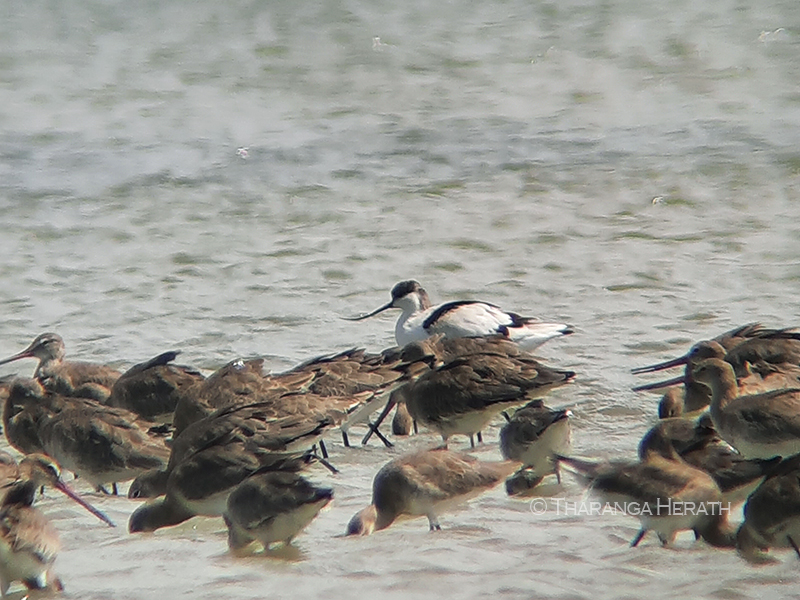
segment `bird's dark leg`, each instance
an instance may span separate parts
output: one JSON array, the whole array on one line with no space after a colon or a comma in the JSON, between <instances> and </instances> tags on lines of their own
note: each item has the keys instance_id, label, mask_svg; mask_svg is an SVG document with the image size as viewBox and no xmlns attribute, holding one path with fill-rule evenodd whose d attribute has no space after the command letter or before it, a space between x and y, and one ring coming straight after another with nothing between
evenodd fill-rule
<instances>
[{"instance_id":1,"label":"bird's dark leg","mask_svg":"<svg viewBox=\"0 0 800 600\"><path fill-rule=\"evenodd\" d=\"M476 435L478 443L483 443L482 432L478 431Z\"/></svg>"},{"instance_id":2,"label":"bird's dark leg","mask_svg":"<svg viewBox=\"0 0 800 600\"><path fill-rule=\"evenodd\" d=\"M470 438L471 448L475 448L474 436L471 434L470 433Z\"/></svg>"},{"instance_id":3,"label":"bird's dark leg","mask_svg":"<svg viewBox=\"0 0 800 600\"><path fill-rule=\"evenodd\" d=\"M319 443L320 452L322 453L322 457L325 459L329 458L328 457L328 453L325 445L323 440L320 440ZM346 436L345 439L346 441Z\"/></svg>"},{"instance_id":4,"label":"bird's dark leg","mask_svg":"<svg viewBox=\"0 0 800 600\"><path fill-rule=\"evenodd\" d=\"M376 427L375 431L375 435L384 443L385 447L389 448L393 447L393 445Z\"/></svg>"},{"instance_id":5,"label":"bird's dark leg","mask_svg":"<svg viewBox=\"0 0 800 600\"><path fill-rule=\"evenodd\" d=\"M362 445L366 445L373 433L380 437L378 429L396 403L390 399L386 406L375 423L368 422L369 429L370 429L362 440ZM391 448L391 443L386 446ZM384 443L387 444L386 440Z\"/></svg>"},{"instance_id":6,"label":"bird's dark leg","mask_svg":"<svg viewBox=\"0 0 800 600\"><path fill-rule=\"evenodd\" d=\"M632 541L630 545L630 547L635 547L639 544L646 534L646 530L645 529L641 529L636 536Z\"/></svg>"},{"instance_id":7,"label":"bird's dark leg","mask_svg":"<svg viewBox=\"0 0 800 600\"><path fill-rule=\"evenodd\" d=\"M112 493L114 496L118 496L119 495L118 492L117 484L118 483L114 482L112 484Z\"/></svg>"},{"instance_id":8,"label":"bird's dark leg","mask_svg":"<svg viewBox=\"0 0 800 600\"><path fill-rule=\"evenodd\" d=\"M787 539L795 551L798 557L799 559L800 557L800 548L791 536L787 536Z\"/></svg>"},{"instance_id":9,"label":"bird's dark leg","mask_svg":"<svg viewBox=\"0 0 800 600\"><path fill-rule=\"evenodd\" d=\"M349 439L348 435L346 431L342 430L341 432L344 446L346 447L350 447Z\"/></svg>"},{"instance_id":10,"label":"bird's dark leg","mask_svg":"<svg viewBox=\"0 0 800 600\"><path fill-rule=\"evenodd\" d=\"M317 460L333 474L338 474L339 470L334 467L327 459L323 458L317 457Z\"/></svg>"}]
</instances>

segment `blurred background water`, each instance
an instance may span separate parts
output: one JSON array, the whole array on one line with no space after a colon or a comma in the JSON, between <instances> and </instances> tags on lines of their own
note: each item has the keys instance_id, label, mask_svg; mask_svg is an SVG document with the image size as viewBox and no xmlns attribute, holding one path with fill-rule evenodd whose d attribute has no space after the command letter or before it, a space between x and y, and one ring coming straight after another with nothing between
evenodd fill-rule
<instances>
[{"instance_id":1,"label":"blurred background water","mask_svg":"<svg viewBox=\"0 0 800 600\"><path fill-rule=\"evenodd\" d=\"M553 395L551 404L573 407L576 452L632 457L638 438L654 421L656 397L633 394L630 368L683 352L692 342L757 319L771 326L798 325L797 295L800 290L800 60L800 12L796 2L770 0L754 5L728 0L645 3L628 0L449 2L358 0L324 2L33 1L0 6L0 355L11 355L44 330L62 334L69 356L127 367L167 349L181 349L181 362L210 370L238 356L264 355L277 371L313 356L360 345L376 352L394 343L390 316L353 324L339 319L384 304L395 282L416 277L436 301L476 297L524 314L573 322L579 333L541 349L547 362L579 372L576 384ZM507 499L499 489L443 521L446 532L431 536L422 522L411 522L363 541L336 538L355 509L368 502L372 475L395 452L376 447L333 451L342 476L316 475L336 487L337 501L297 541L305 561L237 560L227 555L221 520L201 520L144 538L105 529L53 499L49 506L66 546L56 566L74 598L223 597L459 596L578 598L683 595L714 598L752 598L795 594L799 580L792 556L776 567L753 569L734 556L683 540L679 551L663 551L654 540L633 551L625 546L638 527L631 517L532 516L526 503ZM93 498L123 524L134 507L126 499ZM478 455L498 458L495 427ZM398 443L398 451L434 442L426 435ZM579 486L568 480L561 495L580 499ZM2 369L30 373L25 363Z\"/></svg>"}]
</instances>

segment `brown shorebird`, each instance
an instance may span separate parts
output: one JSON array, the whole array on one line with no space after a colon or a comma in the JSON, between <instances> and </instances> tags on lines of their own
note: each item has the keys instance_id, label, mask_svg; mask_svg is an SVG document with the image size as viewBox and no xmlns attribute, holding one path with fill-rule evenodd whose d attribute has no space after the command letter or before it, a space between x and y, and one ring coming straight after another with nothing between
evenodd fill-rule
<instances>
[{"instance_id":1,"label":"brown shorebird","mask_svg":"<svg viewBox=\"0 0 800 600\"><path fill-rule=\"evenodd\" d=\"M800 559L800 489L800 454L783 461L758 489L751 494L744 509L744 520L739 529L737 536L737 548L740 555L751 563L776 562L767 553L771 547L786 548L791 547Z\"/></svg>"},{"instance_id":2,"label":"brown shorebird","mask_svg":"<svg viewBox=\"0 0 800 600\"><path fill-rule=\"evenodd\" d=\"M685 462L710 474L714 479L721 491L723 504L735 505L744 501L776 466L781 458L763 459L745 459L718 435L707 412L695 422L682 418L673 418L663 419L646 433L639 445L639 456L643 459L650 452L656 452L668 459L673 449Z\"/></svg>"},{"instance_id":3,"label":"brown shorebird","mask_svg":"<svg viewBox=\"0 0 800 600\"><path fill-rule=\"evenodd\" d=\"M636 374L653 372L685 364L685 371L682 377L635 387L635 391L655 390L679 384L683 384L683 394L673 388L666 393L659 404L659 418L675 416L703 409L710 403L711 394L709 388L694 379L693 371L701 361L711 358L723 359L733 366L740 387L750 393L800 385L800 333L789 329L766 329L757 324L750 324L733 330L713 339L695 344L687 354L669 361L631 370Z\"/></svg>"},{"instance_id":4,"label":"brown shorebird","mask_svg":"<svg viewBox=\"0 0 800 600\"><path fill-rule=\"evenodd\" d=\"M40 511L32 506L36 492L41 486L46 485L56 488L91 512L110 526L114 526L107 516L82 499L62 482L57 464L45 456L33 454L23 458L19 466L19 479L10 485L0 507L0 594L5 597L11 584L15 581L20 581L29 589L61 589L61 582L52 576L50 570L60 547L57 531Z\"/></svg>"},{"instance_id":5,"label":"brown shorebird","mask_svg":"<svg viewBox=\"0 0 800 600\"><path fill-rule=\"evenodd\" d=\"M0 450L0 489L4 489L10 484L19 479L19 467L15 458L8 452Z\"/></svg>"},{"instance_id":6,"label":"brown shorebird","mask_svg":"<svg viewBox=\"0 0 800 600\"><path fill-rule=\"evenodd\" d=\"M130 517L129 532L145 532L178 524L196 515L220 516L225 512L226 502L233 488L252 475L267 471L298 471L308 464L311 454L310 450L334 424L330 417L304 415L300 417L269 418L273 407L270 403L222 408L212 415L190 425L174 440L169 462L164 477L166 497L138 508Z\"/></svg>"},{"instance_id":7,"label":"brown shorebird","mask_svg":"<svg viewBox=\"0 0 800 600\"><path fill-rule=\"evenodd\" d=\"M257 402L265 392L265 378L262 372L264 359L255 359L247 361L237 359L227 364L202 381L186 388L180 393L173 422L176 438L189 425L211 414L217 409L233 405Z\"/></svg>"},{"instance_id":8,"label":"brown shorebird","mask_svg":"<svg viewBox=\"0 0 800 600\"><path fill-rule=\"evenodd\" d=\"M504 458L521 462L523 466L520 472L507 480L506 489L510 496L529 490L539 484L546 475L555 474L560 484L561 478L558 463L554 458L556 454L565 455L571 452L571 430L569 418L572 414L570 410L555 410L547 407L541 399L535 399L514 413L513 417L502 428L500 434L500 449Z\"/></svg>"},{"instance_id":9,"label":"brown shorebird","mask_svg":"<svg viewBox=\"0 0 800 600\"><path fill-rule=\"evenodd\" d=\"M162 440L148 434L147 425L141 426L136 415L125 410L106 406L86 398L64 396L45 390L36 379L16 379L5 404L3 419L5 435L12 446L24 453L40 452L50 455L65 468L83 477L99 489L106 483L115 484L133 478L150 468L163 467L170 453Z\"/></svg>"},{"instance_id":10,"label":"brown shorebird","mask_svg":"<svg viewBox=\"0 0 800 600\"><path fill-rule=\"evenodd\" d=\"M688 371L693 371L700 360L687 366L687 373L682 379L684 387L669 387L664 394L658 405L658 415L660 419L684 416L695 416L701 411L706 410L711 399L711 389L696 381L693 374L689 375ZM780 370L762 375L752 372L748 372L743 376L737 378L737 383L740 393L747 394L753 394L771 390L800 386L800 367L784 365ZM642 386L637 386L633 391L641 391L649 389L661 389L661 384L647 384Z\"/></svg>"},{"instance_id":11,"label":"brown shorebird","mask_svg":"<svg viewBox=\"0 0 800 600\"><path fill-rule=\"evenodd\" d=\"M395 415L392 421L392 433L396 436L405 436L410 434L412 430L416 432L416 424L411 416L405 403L403 402L397 403Z\"/></svg>"},{"instance_id":12,"label":"brown shorebird","mask_svg":"<svg viewBox=\"0 0 800 600\"><path fill-rule=\"evenodd\" d=\"M694 371L695 379L709 386L712 391L712 399L709 411L715 427L721 437L746 458L770 458L776 456L789 456L800 452L800 386L794 388L774 390L757 394L740 396L733 367L729 362L713 358L701 362Z\"/></svg>"},{"instance_id":13,"label":"brown shorebird","mask_svg":"<svg viewBox=\"0 0 800 600\"><path fill-rule=\"evenodd\" d=\"M285 374L270 376L262 374L262 360L233 361L202 382L184 390L176 410L175 438L191 423L211 413L215 406L219 408L257 403L273 405L271 418L307 414L329 414L340 428L345 445L349 445L347 433L350 426L368 418L375 410L382 393L401 377L401 373L381 365L370 364L371 357L366 357L362 351L350 351L344 353L311 361ZM392 361L392 367L401 365L398 357Z\"/></svg>"},{"instance_id":14,"label":"brown shorebird","mask_svg":"<svg viewBox=\"0 0 800 600\"><path fill-rule=\"evenodd\" d=\"M680 417L684 416L685 398L685 391L683 387L672 386L667 389L659 402L658 409L658 415L659 419L666 419ZM646 386L637 386L633 391L642 391ZM662 389L660 387L651 389ZM691 402L689 406L693 406Z\"/></svg>"},{"instance_id":15,"label":"brown shorebird","mask_svg":"<svg viewBox=\"0 0 800 600\"><path fill-rule=\"evenodd\" d=\"M773 329L765 328L759 323L751 323L733 329L707 341L696 344L685 354L677 358L648 366L635 368L630 371L635 374L649 373L687 364L692 353L705 350L697 350L700 346L712 342L721 346L725 354L744 343L753 340L758 340L755 347L763 350L766 340L766 348L773 343L767 340L782 339L798 339L791 328L787 329ZM752 346L747 352L753 352ZM779 362L786 362L784 359Z\"/></svg>"},{"instance_id":16,"label":"brown shorebird","mask_svg":"<svg viewBox=\"0 0 800 600\"><path fill-rule=\"evenodd\" d=\"M25 358L35 358L40 360L33 377L40 380L47 389L63 395L87 397L102 401L108 398L112 386L119 376L121 372L107 366L84 362L64 361L65 347L62 337L54 333L43 333L35 338L33 342L24 350L17 354L0 361L3 364Z\"/></svg>"},{"instance_id":17,"label":"brown shorebird","mask_svg":"<svg viewBox=\"0 0 800 600\"><path fill-rule=\"evenodd\" d=\"M221 447L230 440L240 441L238 436L252 435L255 431L265 436L265 443L274 444L268 450L276 452L295 452L298 448L303 451L310 449L315 444L321 444L323 436L336 426L340 427L354 407L360 407L373 394L366 392L352 397L330 398L309 394L291 394L268 400L239 406L235 405L220 409L211 415L192 424L174 438L168 466L164 469L152 469L142 474L133 481L129 489L129 498L151 498L165 494L167 490L168 471L195 451L196 438L204 444L209 433L222 436L216 444ZM289 443L296 432L294 428L299 428L301 444L287 449L282 447L281 443ZM309 425L319 434L311 439L304 431ZM277 435L277 440L286 440L286 442L277 442L271 438ZM276 428L275 423L281 423L284 429Z\"/></svg>"},{"instance_id":18,"label":"brown shorebird","mask_svg":"<svg viewBox=\"0 0 800 600\"><path fill-rule=\"evenodd\" d=\"M423 368L401 360L399 349L393 348L378 354L370 354L361 349L351 349L340 353L314 358L282 374L263 374L263 359L232 361L201 382L183 390L175 412L174 426L177 436L189 424L223 407L259 402L290 394L310 393L322 397L348 397L367 392L377 393L390 390L404 379L412 377L415 370Z\"/></svg>"},{"instance_id":19,"label":"brown shorebird","mask_svg":"<svg viewBox=\"0 0 800 600\"><path fill-rule=\"evenodd\" d=\"M134 414L124 410L100 405L96 406L76 405L65 408L42 423L38 429L44 452L58 461L61 465L87 481L99 490L105 491L105 484L112 484L113 492L117 493L117 483L130 480L149 469L163 467L168 462L169 450L162 439L149 435L148 430L138 425Z\"/></svg>"},{"instance_id":20,"label":"brown shorebird","mask_svg":"<svg viewBox=\"0 0 800 600\"><path fill-rule=\"evenodd\" d=\"M439 339L432 342L442 347L433 351L438 365L395 391L377 421L374 431L396 402L405 402L409 412L415 421L440 433L446 444L449 437L455 434L473 435L479 432L498 414L504 410L524 403L574 379L575 372L557 370L542 365L532 355L520 350L517 345L499 336L495 337ZM417 353L416 343L405 347L409 353Z\"/></svg>"},{"instance_id":21,"label":"brown shorebird","mask_svg":"<svg viewBox=\"0 0 800 600\"><path fill-rule=\"evenodd\" d=\"M392 300L385 305L365 315L345 319L355 321L362 320L394 307L402 311L395 328L395 335L398 346L403 346L411 342L420 341L435 335L458 338L463 337L486 336L500 334L529 350L537 347L551 339L573 333L572 327L563 323L547 323L535 318L521 316L515 313L507 312L492 304L478 301L455 301L433 306L426 292L417 281L411 280L397 283L391 291Z\"/></svg>"},{"instance_id":22,"label":"brown shorebird","mask_svg":"<svg viewBox=\"0 0 800 600\"><path fill-rule=\"evenodd\" d=\"M317 487L297 473L281 471L255 475L242 482L229 494L226 510L223 516L228 529L228 542L230 550L236 553L244 553L253 542L259 542L266 551L275 543L289 544L317 515L333 498L333 489Z\"/></svg>"},{"instance_id":23,"label":"brown shorebird","mask_svg":"<svg viewBox=\"0 0 800 600\"><path fill-rule=\"evenodd\" d=\"M175 439L170 460L170 465L182 459L180 452L185 443L185 433L199 424L206 422L213 417L214 421L224 423L214 427L237 427L236 423L244 419L250 420L253 428L269 428L271 423L287 419L291 419L287 423L296 424L325 422L325 427L319 431L327 434L332 428L338 427L343 433L351 414L374 400L376 393L367 391L352 396L330 397L307 393L287 394L259 402L242 405L231 405L186 427ZM129 498L152 498L166 493L167 477L165 470L154 469L140 475L129 487ZM322 434L316 440L303 449L309 448L315 443L322 445Z\"/></svg>"},{"instance_id":24,"label":"brown shorebird","mask_svg":"<svg viewBox=\"0 0 800 600\"><path fill-rule=\"evenodd\" d=\"M43 453L44 449L39 434L40 424L51 415L54 409L53 404L57 401L61 402L58 411L63 407L62 397L48 394L37 379L23 378L15 378L8 387L8 392L4 403L3 414L3 430L7 440L11 446L24 454L37 453Z\"/></svg>"},{"instance_id":25,"label":"brown shorebird","mask_svg":"<svg viewBox=\"0 0 800 600\"><path fill-rule=\"evenodd\" d=\"M734 532L728 528L727 518L730 508L722 503L722 495L715 481L709 474L686 463L672 450L668 459L658 452L648 452L643 461L635 463L621 461L593 462L575 458L559 457L560 461L571 467L598 496L617 510L621 510L639 518L642 527L630 545L636 547L650 529L655 531L664 546L670 545L680 530L692 530L710 544L719 547L734 547Z\"/></svg>"},{"instance_id":26,"label":"brown shorebird","mask_svg":"<svg viewBox=\"0 0 800 600\"><path fill-rule=\"evenodd\" d=\"M427 517L431 531L442 529L438 520L438 513L449 505L471 498L493 487L519 467L519 463L514 461L494 462L482 462L466 454L450 451L444 448L438 448L413 453L396 458L382 467L374 477L372 504L355 515L348 524L347 535L368 535L374 531L387 528L401 515Z\"/></svg>"},{"instance_id":27,"label":"brown shorebird","mask_svg":"<svg viewBox=\"0 0 800 600\"><path fill-rule=\"evenodd\" d=\"M143 472L132 481L128 490L128 498L135 499L147 499L156 498L165 494L169 475L168 468L153 468Z\"/></svg>"},{"instance_id":28,"label":"brown shorebird","mask_svg":"<svg viewBox=\"0 0 800 600\"><path fill-rule=\"evenodd\" d=\"M109 406L126 409L146 419L159 419L167 416L172 419L181 391L187 387L203 381L204 377L198 372L188 367L171 364L179 352L171 351L161 354L143 363L137 364L121 375L113 385L107 402Z\"/></svg>"}]
</instances>

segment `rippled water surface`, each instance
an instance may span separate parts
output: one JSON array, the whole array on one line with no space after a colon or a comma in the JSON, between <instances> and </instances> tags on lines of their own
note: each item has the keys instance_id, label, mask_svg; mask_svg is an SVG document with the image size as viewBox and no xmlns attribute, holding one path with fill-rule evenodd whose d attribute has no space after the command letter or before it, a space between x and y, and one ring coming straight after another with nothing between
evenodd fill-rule
<instances>
[{"instance_id":1,"label":"rippled water surface","mask_svg":"<svg viewBox=\"0 0 800 600\"><path fill-rule=\"evenodd\" d=\"M690 343L752 320L775 326L797 324L800 283L800 42L800 13L795 2L671 1L449 2L362 0L324 2L34 2L7 2L0 9L0 355L16 353L41 331L56 330L66 339L69 356L127 367L166 349L180 348L182 362L210 370L238 356L265 355L275 371L317 355L360 345L376 352L394 343L390 316L356 324L339 319L386 303L392 284L412 276L424 284L434 300L480 298L526 314L573 322L579 333L541 349L547 361L579 372L577 383L552 395L551 404L573 407L576 452L633 457L638 438L654 421L655 397L631 393L630 368L683 352ZM658 597L758 598L795 595L800 582L795 557L783 553L780 565L752 569L732 553L713 550L683 535L675 551L662 550L650 537L636 550L627 547L639 524L629 517L532 515L527 505L496 490L443 519L444 532L429 535L425 521L410 521L364 540L338 538L353 512L369 501L372 475L394 452L375 446L345 450L331 440L339 477L315 471L316 480L334 485L337 500L296 542L300 560L229 557L221 520L198 519L152 536L128 536L123 526L111 531L54 497L41 505L61 530L65 547L56 564L70 598L451 597ZM91 497L123 525L134 506L125 499ZM398 451L431 444L434 436L398 441ZM498 458L495 426L479 456ZM583 493L574 481L551 495L579 499ZM34 365L22 363L2 370L30 372Z\"/></svg>"}]
</instances>

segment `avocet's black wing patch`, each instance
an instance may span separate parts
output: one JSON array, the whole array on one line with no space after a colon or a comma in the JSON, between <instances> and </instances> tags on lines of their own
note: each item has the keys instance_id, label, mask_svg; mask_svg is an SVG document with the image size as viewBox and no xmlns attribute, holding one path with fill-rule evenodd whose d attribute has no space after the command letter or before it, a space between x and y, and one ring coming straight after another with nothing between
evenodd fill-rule
<instances>
[{"instance_id":1,"label":"avocet's black wing patch","mask_svg":"<svg viewBox=\"0 0 800 600\"><path fill-rule=\"evenodd\" d=\"M463 301L454 301L442 304L424 321L422 326L426 330L432 326L446 314L462 306L477 304L484 304L498 308L493 305L483 302L477 301L465 300Z\"/></svg>"}]
</instances>

